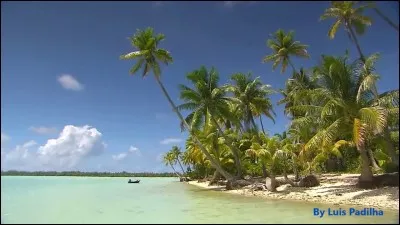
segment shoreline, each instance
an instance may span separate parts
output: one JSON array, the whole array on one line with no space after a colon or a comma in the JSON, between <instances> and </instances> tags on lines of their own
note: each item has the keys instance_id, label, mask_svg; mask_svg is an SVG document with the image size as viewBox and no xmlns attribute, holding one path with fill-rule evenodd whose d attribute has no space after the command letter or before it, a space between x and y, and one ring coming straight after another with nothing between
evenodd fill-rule
<instances>
[{"instance_id":1,"label":"shoreline","mask_svg":"<svg viewBox=\"0 0 400 225\"><path fill-rule=\"evenodd\" d=\"M291 200L336 205L373 207L384 210L399 210L399 187L387 187L375 189L362 189L354 187L359 174L344 174L340 175L332 174L325 174L317 176L320 180L320 185L316 187L305 188L299 187L292 187L289 185L283 185L277 188L277 192L263 191L253 191L246 187L235 190L226 190L224 186L220 186L216 185L208 186L209 181L204 182L192 181L186 183L196 186L200 188L232 194L279 200ZM283 177L277 177L278 181Z\"/></svg>"}]
</instances>

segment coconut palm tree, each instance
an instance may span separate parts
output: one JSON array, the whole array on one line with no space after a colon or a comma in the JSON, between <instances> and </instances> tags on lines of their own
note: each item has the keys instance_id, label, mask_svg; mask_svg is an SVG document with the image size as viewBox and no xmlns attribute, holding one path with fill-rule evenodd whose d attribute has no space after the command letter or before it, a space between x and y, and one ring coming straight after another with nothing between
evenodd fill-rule
<instances>
[{"instance_id":1,"label":"coconut palm tree","mask_svg":"<svg viewBox=\"0 0 400 225\"><path fill-rule=\"evenodd\" d=\"M269 39L267 42L267 46L273 50L272 54L265 56L263 60L263 63L273 61L273 70L281 63L281 73L284 73L289 64L292 68L295 72L295 68L293 64L290 59L290 56L294 56L304 58L309 58L309 55L306 49L308 46L300 43L299 41L294 41L294 31L290 31L286 34L282 29L278 29L273 35L273 39Z\"/></svg>"},{"instance_id":2,"label":"coconut palm tree","mask_svg":"<svg viewBox=\"0 0 400 225\"><path fill-rule=\"evenodd\" d=\"M185 103L178 106L178 110L189 110L191 111L184 121L189 124L192 129L198 130L209 118L217 128L220 133L225 139L233 154L235 161L237 172L237 176L241 177L242 173L241 164L240 165L239 150L231 143L233 142L229 137L225 136L220 124L221 124L218 120L224 121L225 119L234 120L236 119L230 110L229 102L235 100L226 96L227 90L226 86L218 87L219 76L215 68L212 68L208 71L203 65L200 69L193 71L187 75L188 80L192 83L195 89L190 88L185 85L179 85L181 93L180 96Z\"/></svg>"},{"instance_id":3,"label":"coconut palm tree","mask_svg":"<svg viewBox=\"0 0 400 225\"><path fill-rule=\"evenodd\" d=\"M316 149L324 143L329 144L334 144L342 141L351 141L357 148L361 156L362 162L362 171L358 181L360 186L367 186L372 184L373 176L367 151L365 147L367 142L366 137L370 134L382 134L386 126L387 120L387 110L380 106L372 106L367 103L374 98L376 75L370 73L366 74L361 71L365 64L357 61L349 65L347 57L336 57L326 56L322 58L322 63L315 70L317 80L318 88L304 91L317 100L318 98L318 105L303 105L291 106L292 110L302 112L307 118L307 113L320 115L320 123L323 128L318 131L305 145L305 150ZM352 136L351 140L345 140L350 135Z\"/></svg>"},{"instance_id":4,"label":"coconut palm tree","mask_svg":"<svg viewBox=\"0 0 400 225\"><path fill-rule=\"evenodd\" d=\"M182 171L182 174L185 174L185 170L184 170L181 162L180 159L182 155L182 153L179 147L175 145L176 146L173 146L171 150L170 149L172 155L178 163Z\"/></svg>"},{"instance_id":5,"label":"coconut palm tree","mask_svg":"<svg viewBox=\"0 0 400 225\"><path fill-rule=\"evenodd\" d=\"M257 129L256 122L255 124L254 116L258 116L261 118L262 113L273 121L275 121L273 117L274 113L271 102L269 98L270 94L274 93L270 86L271 85L263 85L258 77L253 80L250 72L246 75L242 73L236 73L231 76L231 80L233 81L233 85L228 85L228 91L232 92L238 104L237 107L243 110L244 114L244 118L245 126L249 130L249 124L252 124L254 129ZM263 132L265 133L263 126L262 128Z\"/></svg>"},{"instance_id":6,"label":"coconut palm tree","mask_svg":"<svg viewBox=\"0 0 400 225\"><path fill-rule=\"evenodd\" d=\"M366 27L372 25L371 20L369 17L362 15L364 9L368 7L368 5L363 5L356 7L357 2L353 1L332 1L331 5L332 6L325 10L324 14L320 18L320 20L324 20L330 18L336 19L334 23L328 31L328 35L330 39L334 38L336 33L340 26L343 26L349 38L356 46L360 56L361 60L364 61L365 59L358 41L356 34L360 35L364 34Z\"/></svg>"},{"instance_id":7,"label":"coconut palm tree","mask_svg":"<svg viewBox=\"0 0 400 225\"><path fill-rule=\"evenodd\" d=\"M137 73L142 67L143 69L142 76L145 77L152 71L157 83L160 87L164 95L183 124L189 132L189 133L193 135L194 139L198 144L201 150L211 162L212 166L219 170L222 175L227 179L233 179L233 176L224 170L211 156L193 133L192 130L186 122L181 114L177 109L175 105L161 81L161 72L160 63L168 64L173 62L173 59L170 53L166 49L159 48L159 44L165 39L165 35L160 33L158 34L154 34L154 29L149 27L144 30L138 30L130 39L131 45L137 50L120 56L121 59L128 60L136 60L136 64L131 68L130 73L133 74Z\"/></svg>"},{"instance_id":8,"label":"coconut palm tree","mask_svg":"<svg viewBox=\"0 0 400 225\"><path fill-rule=\"evenodd\" d=\"M173 170L176 175L180 178L181 178L181 174L180 174L175 170L174 165L176 161L176 159L172 152L170 151L168 152L166 152L163 156L163 162L164 162L166 166L170 166Z\"/></svg>"}]
</instances>

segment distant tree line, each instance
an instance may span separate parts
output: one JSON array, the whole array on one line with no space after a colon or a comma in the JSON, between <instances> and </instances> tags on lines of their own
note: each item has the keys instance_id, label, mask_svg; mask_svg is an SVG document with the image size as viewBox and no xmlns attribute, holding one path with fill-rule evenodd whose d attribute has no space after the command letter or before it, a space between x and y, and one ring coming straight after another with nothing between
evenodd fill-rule
<instances>
[{"instance_id":1,"label":"distant tree line","mask_svg":"<svg viewBox=\"0 0 400 225\"><path fill-rule=\"evenodd\" d=\"M173 177L177 176L173 173L166 173L168 172L160 173L147 172L135 173L130 173L125 171L119 172L92 172L70 171L64 171L60 172L54 171L23 171L10 170L6 171L1 171L1 176L71 176L94 177Z\"/></svg>"}]
</instances>

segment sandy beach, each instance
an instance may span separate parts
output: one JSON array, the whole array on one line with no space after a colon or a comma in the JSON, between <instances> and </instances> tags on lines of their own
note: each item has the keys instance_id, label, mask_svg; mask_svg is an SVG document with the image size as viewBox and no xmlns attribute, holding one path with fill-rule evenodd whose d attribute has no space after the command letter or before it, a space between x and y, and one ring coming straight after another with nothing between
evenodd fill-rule
<instances>
[{"instance_id":1,"label":"sandy beach","mask_svg":"<svg viewBox=\"0 0 400 225\"><path fill-rule=\"evenodd\" d=\"M238 190L225 190L225 186L209 186L207 182L190 181L189 184L216 191L223 191L227 193L244 195L249 196L255 196L264 198L298 200L339 205L355 205L369 207L375 207L381 209L399 210L399 187L387 187L376 189L368 190L356 188L355 186L359 174L344 174L340 175L330 174L318 175L320 182L320 186L308 188L294 187L287 185L283 185L277 188L278 192L260 191L254 191L250 190L249 186ZM282 179L282 177L277 177L277 179Z\"/></svg>"}]
</instances>

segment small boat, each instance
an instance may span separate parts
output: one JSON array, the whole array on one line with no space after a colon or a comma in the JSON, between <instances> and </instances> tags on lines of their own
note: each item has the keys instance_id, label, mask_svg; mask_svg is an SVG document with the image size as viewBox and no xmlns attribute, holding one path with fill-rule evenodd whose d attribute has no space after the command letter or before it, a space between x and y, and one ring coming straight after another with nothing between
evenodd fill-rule
<instances>
[{"instance_id":1,"label":"small boat","mask_svg":"<svg viewBox=\"0 0 400 225\"><path fill-rule=\"evenodd\" d=\"M139 183L141 181L139 180L132 181L131 179L129 179L128 183Z\"/></svg>"}]
</instances>

